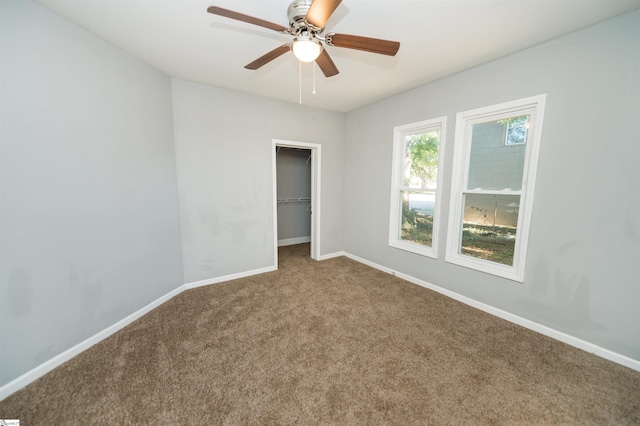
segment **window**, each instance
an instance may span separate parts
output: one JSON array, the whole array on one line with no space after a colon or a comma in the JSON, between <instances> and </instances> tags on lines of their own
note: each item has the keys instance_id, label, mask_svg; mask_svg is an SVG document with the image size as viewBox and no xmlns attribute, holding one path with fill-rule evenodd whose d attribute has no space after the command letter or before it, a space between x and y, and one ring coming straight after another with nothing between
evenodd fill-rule
<instances>
[{"instance_id":1,"label":"window","mask_svg":"<svg viewBox=\"0 0 640 426\"><path fill-rule=\"evenodd\" d=\"M390 246L427 256L436 257L440 179L439 174L442 151L440 142L444 139L444 131L446 124L446 116L437 119L396 127L394 129L391 206L390 211L389 242Z\"/></svg>"},{"instance_id":2,"label":"window","mask_svg":"<svg viewBox=\"0 0 640 426\"><path fill-rule=\"evenodd\" d=\"M521 282L524 276L524 267L532 205L533 191L542 124L545 95L534 97L457 114L454 147L454 164L452 181L449 232L446 255L446 261Z\"/></svg>"}]
</instances>

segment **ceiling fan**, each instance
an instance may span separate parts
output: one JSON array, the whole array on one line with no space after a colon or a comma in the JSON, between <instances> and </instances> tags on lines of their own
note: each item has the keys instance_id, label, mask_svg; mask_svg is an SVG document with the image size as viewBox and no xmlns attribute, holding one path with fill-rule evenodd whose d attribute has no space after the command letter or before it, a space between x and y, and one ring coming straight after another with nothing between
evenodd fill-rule
<instances>
[{"instance_id":1,"label":"ceiling fan","mask_svg":"<svg viewBox=\"0 0 640 426\"><path fill-rule=\"evenodd\" d=\"M293 36L293 41L278 47L245 66L246 69L256 70L291 50L299 60L305 62L316 62L326 77L330 77L340 73L321 42L329 46L354 49L392 56L396 54L400 46L399 42L352 35L331 33L321 36L327 22L342 0L294 0L288 7L289 28L284 26L247 15L211 5L206 11L213 14L267 28L285 34Z\"/></svg>"}]
</instances>

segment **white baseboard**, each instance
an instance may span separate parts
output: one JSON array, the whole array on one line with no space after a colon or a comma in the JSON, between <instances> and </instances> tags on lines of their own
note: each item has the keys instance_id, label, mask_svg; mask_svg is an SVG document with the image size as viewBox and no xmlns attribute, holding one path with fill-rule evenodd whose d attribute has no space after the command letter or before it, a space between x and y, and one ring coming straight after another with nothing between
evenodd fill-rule
<instances>
[{"instance_id":1,"label":"white baseboard","mask_svg":"<svg viewBox=\"0 0 640 426\"><path fill-rule=\"evenodd\" d=\"M207 285L215 284L236 279L277 270L277 266L270 266L264 268L233 274L223 276L182 285L114 324L83 341L48 360L22 375L0 387L0 401L54 369L70 359L115 333L162 304L186 290Z\"/></svg>"},{"instance_id":2,"label":"white baseboard","mask_svg":"<svg viewBox=\"0 0 640 426\"><path fill-rule=\"evenodd\" d=\"M125 327L152 310L184 291L184 285L183 285L159 298L135 312L100 332L57 355L8 383L0 387L0 401L49 372L55 368Z\"/></svg>"},{"instance_id":3,"label":"white baseboard","mask_svg":"<svg viewBox=\"0 0 640 426\"><path fill-rule=\"evenodd\" d=\"M637 371L640 371L640 361L615 352L586 341L567 334L549 327L470 298L403 273L394 270L348 253L344 253L346 257L364 264L407 281L437 292L468 305L481 310L549 337L580 349Z\"/></svg>"},{"instance_id":4,"label":"white baseboard","mask_svg":"<svg viewBox=\"0 0 640 426\"><path fill-rule=\"evenodd\" d=\"M321 261L333 258L348 255L343 251L338 251L340 252L336 252L323 255L319 256L317 260Z\"/></svg>"},{"instance_id":5,"label":"white baseboard","mask_svg":"<svg viewBox=\"0 0 640 426\"><path fill-rule=\"evenodd\" d=\"M311 241L311 237L309 236L305 236L303 237L299 237L286 239L278 240L278 247L292 245L305 243L309 243Z\"/></svg>"},{"instance_id":6,"label":"white baseboard","mask_svg":"<svg viewBox=\"0 0 640 426\"><path fill-rule=\"evenodd\" d=\"M277 270L277 266L270 266L264 268L243 272L237 273L195 282L185 284L184 286L185 290L191 289L199 287L206 286L237 279L259 274L270 272Z\"/></svg>"},{"instance_id":7,"label":"white baseboard","mask_svg":"<svg viewBox=\"0 0 640 426\"><path fill-rule=\"evenodd\" d=\"M345 256L360 263L362 263L368 266L372 267L381 271L389 274L396 275L396 271L390 268L385 267L376 263L370 261L347 252L345 252Z\"/></svg>"}]
</instances>

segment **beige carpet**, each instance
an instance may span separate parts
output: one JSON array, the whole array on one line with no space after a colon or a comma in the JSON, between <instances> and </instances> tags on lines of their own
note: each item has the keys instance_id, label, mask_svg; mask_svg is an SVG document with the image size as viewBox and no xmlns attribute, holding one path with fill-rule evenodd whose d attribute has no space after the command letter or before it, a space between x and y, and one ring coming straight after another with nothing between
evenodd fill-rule
<instances>
[{"instance_id":1,"label":"beige carpet","mask_svg":"<svg viewBox=\"0 0 640 426\"><path fill-rule=\"evenodd\" d=\"M316 263L308 257L309 244L281 248L279 271L187 291L13 395L0 402L0 418L21 418L21 425L114 424L387 424L640 424L640 373L606 361L343 257Z\"/></svg>"}]
</instances>

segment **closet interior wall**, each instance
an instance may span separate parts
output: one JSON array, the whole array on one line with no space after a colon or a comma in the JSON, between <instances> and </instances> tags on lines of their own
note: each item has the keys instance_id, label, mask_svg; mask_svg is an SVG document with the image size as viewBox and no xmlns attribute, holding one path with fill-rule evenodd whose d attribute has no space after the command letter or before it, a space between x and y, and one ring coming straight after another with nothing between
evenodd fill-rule
<instances>
[{"instance_id":1,"label":"closet interior wall","mask_svg":"<svg viewBox=\"0 0 640 426\"><path fill-rule=\"evenodd\" d=\"M278 246L282 246L310 242L311 238L311 150L281 147L277 147L276 163L277 191L278 206L277 210L278 232Z\"/></svg>"}]
</instances>

